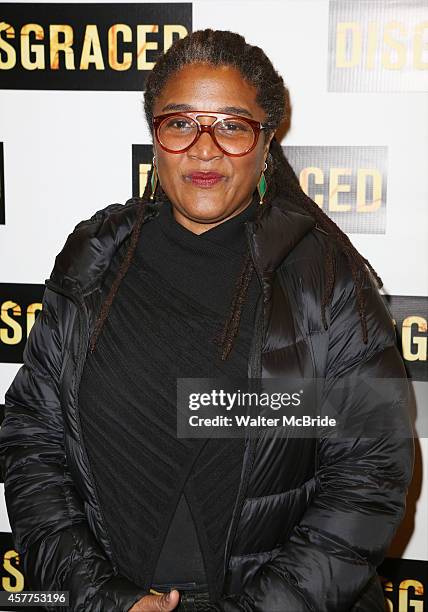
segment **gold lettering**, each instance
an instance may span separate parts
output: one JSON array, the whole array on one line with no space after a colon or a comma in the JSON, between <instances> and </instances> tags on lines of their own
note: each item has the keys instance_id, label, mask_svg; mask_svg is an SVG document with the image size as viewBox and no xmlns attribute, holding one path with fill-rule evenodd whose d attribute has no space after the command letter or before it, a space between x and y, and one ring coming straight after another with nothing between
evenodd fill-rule
<instances>
[{"instance_id":1,"label":"gold lettering","mask_svg":"<svg viewBox=\"0 0 428 612\"><path fill-rule=\"evenodd\" d=\"M0 328L0 341L5 344L10 345L19 344L22 339L22 332L21 325L9 315L9 310L13 310L13 316L21 316L21 309L19 305L11 300L7 300L1 305L0 316L0 320L4 323L9 326L9 330L6 328ZM12 329L13 333L11 337L8 332Z\"/></svg>"},{"instance_id":2,"label":"gold lettering","mask_svg":"<svg viewBox=\"0 0 428 612\"><path fill-rule=\"evenodd\" d=\"M375 211L380 207L382 196L382 177L380 172L376 169L370 169L360 168L357 173L357 203L356 208L357 212L368 213ZM367 177L372 177L373 193L372 195L373 199L369 204L367 201Z\"/></svg>"},{"instance_id":3,"label":"gold lettering","mask_svg":"<svg viewBox=\"0 0 428 612\"><path fill-rule=\"evenodd\" d=\"M89 66L89 63L94 63L96 70L104 70L104 61L102 55L100 42L98 33L97 26L93 24L86 25L86 27L80 63L80 70L88 70Z\"/></svg>"},{"instance_id":4,"label":"gold lettering","mask_svg":"<svg viewBox=\"0 0 428 612\"><path fill-rule=\"evenodd\" d=\"M122 41L126 43L132 42L132 30L127 24L115 24L109 28L108 33L109 60L109 64L112 69L119 71L124 71L129 69L132 65L132 53L128 52L124 52L122 55L122 61L119 61L118 56L118 43L117 36L119 32L122 37Z\"/></svg>"},{"instance_id":5,"label":"gold lettering","mask_svg":"<svg viewBox=\"0 0 428 612\"><path fill-rule=\"evenodd\" d=\"M75 55L73 26L66 24L49 24L49 42L39 43L45 39L44 29L40 24L28 23L22 26L20 33L20 53L22 67L27 70L46 69L45 53L49 55L49 66L51 70L59 70L61 66L61 52L63 56L63 65L66 70L87 70L94 67L98 71L105 70L105 62L97 24L88 24L85 28L80 59ZM107 34L107 50L108 66L115 71L126 71L136 65L137 69L147 71L152 69L155 63L149 60L151 52L160 50L162 42L158 40L150 40L150 36L159 33L159 24L137 24L136 29L136 61L134 65L134 52L131 47L125 47L134 42L133 26L123 23L110 25ZM7 39L15 39L15 29L9 24L0 21L0 69L9 70L17 66L17 50ZM189 34L187 28L179 24L168 24L163 26L163 52L167 51L177 37L183 38Z\"/></svg>"},{"instance_id":6,"label":"gold lettering","mask_svg":"<svg viewBox=\"0 0 428 612\"><path fill-rule=\"evenodd\" d=\"M393 592L393 587L392 582L387 580L385 577L380 575L380 579L382 583L384 594L386 593ZM393 605L391 601L391 600L386 597L385 596L385 601L387 608L387 612L393 612Z\"/></svg>"},{"instance_id":7,"label":"gold lettering","mask_svg":"<svg viewBox=\"0 0 428 612\"><path fill-rule=\"evenodd\" d=\"M367 51L366 66L368 70L373 70L375 67L376 54L377 44L377 24L374 22L369 22L368 26L367 45Z\"/></svg>"},{"instance_id":8,"label":"gold lettering","mask_svg":"<svg viewBox=\"0 0 428 612\"><path fill-rule=\"evenodd\" d=\"M428 21L423 21L414 25L414 32L410 31L410 26L405 23L395 20L384 23L370 21L366 25L355 21L349 22L337 22L336 27L336 68L350 68L363 65L363 53L365 57L365 68L369 71L377 68L376 64L380 61L381 67L385 69L397 71L405 69L406 65L411 63L413 68L419 70L428 70ZM408 53L412 52L412 57L408 57Z\"/></svg>"},{"instance_id":9,"label":"gold lettering","mask_svg":"<svg viewBox=\"0 0 428 612\"><path fill-rule=\"evenodd\" d=\"M142 163L140 164L139 165L139 196L142 197L144 192L147 181L147 176L149 171L151 167L151 164L146 164Z\"/></svg>"},{"instance_id":10,"label":"gold lettering","mask_svg":"<svg viewBox=\"0 0 428 612\"><path fill-rule=\"evenodd\" d=\"M419 316L408 316L403 320L402 329L402 353L405 360L410 361L427 361L427 337L412 336L412 326L417 325L418 332L423 333L427 333L427 320ZM412 344L416 346L417 348L416 352L412 352Z\"/></svg>"},{"instance_id":11,"label":"gold lettering","mask_svg":"<svg viewBox=\"0 0 428 612\"><path fill-rule=\"evenodd\" d=\"M11 558L16 558L19 564L19 557L18 553L14 550L9 550L4 553L3 567L10 575L14 577L15 581L15 585L11 585L11 581L9 577L2 577L2 586L5 591L10 592L21 592L24 588L24 577L20 570L15 567L11 562Z\"/></svg>"},{"instance_id":12,"label":"gold lettering","mask_svg":"<svg viewBox=\"0 0 428 612\"><path fill-rule=\"evenodd\" d=\"M0 50L6 55L6 59L2 59L2 55L0 52L0 69L5 70L9 70L14 68L16 64L16 52L12 45L5 40L2 36L2 32L5 32L7 38L15 38L15 30L11 25L4 22L0 22Z\"/></svg>"},{"instance_id":13,"label":"gold lettering","mask_svg":"<svg viewBox=\"0 0 428 612\"><path fill-rule=\"evenodd\" d=\"M428 51L428 42L426 41L424 42L424 36L428 30L428 21L426 21L416 25L415 32L413 52L413 64L416 69L420 70L424 70L428 69L428 58L425 62L423 59L423 53Z\"/></svg>"},{"instance_id":14,"label":"gold lettering","mask_svg":"<svg viewBox=\"0 0 428 612\"><path fill-rule=\"evenodd\" d=\"M329 210L336 212L346 212L351 210L351 204L339 204L338 197L339 193L350 192L351 188L350 183L343 184L339 183L339 178L342 176L350 176L353 171L349 168L330 168L329 193Z\"/></svg>"},{"instance_id":15,"label":"gold lettering","mask_svg":"<svg viewBox=\"0 0 428 612\"><path fill-rule=\"evenodd\" d=\"M324 182L323 177L323 172L321 168L315 167L307 167L300 172L299 179L300 184L304 192L309 196L309 177L312 176L314 177L314 183L318 185L323 185ZM322 194L318 193L319 194L313 194L310 196L321 209L323 206L323 202L324 198Z\"/></svg>"},{"instance_id":16,"label":"gold lettering","mask_svg":"<svg viewBox=\"0 0 428 612\"><path fill-rule=\"evenodd\" d=\"M71 26L67 25L59 25L55 24L50 26L50 65L51 69L58 70L59 68L59 53L63 51L65 59L65 66L67 70L75 70L74 53L72 48L73 40L73 30ZM59 36L60 32L63 36L63 41L59 43Z\"/></svg>"},{"instance_id":17,"label":"gold lettering","mask_svg":"<svg viewBox=\"0 0 428 612\"><path fill-rule=\"evenodd\" d=\"M137 25L137 66L138 70L150 70L154 67L154 62L147 62L147 51L158 49L158 43L154 41L147 41L147 34L152 33L157 33L159 29L158 25Z\"/></svg>"},{"instance_id":18,"label":"gold lettering","mask_svg":"<svg viewBox=\"0 0 428 612\"><path fill-rule=\"evenodd\" d=\"M417 596L424 596L424 588L422 583L416 580L406 579L401 582L399 586L399 612L406 612L409 610L409 606L411 606L413 612L423 612L424 608L424 603L420 600L409 599L408 594L408 589L410 588L414 589L414 594Z\"/></svg>"},{"instance_id":19,"label":"gold lettering","mask_svg":"<svg viewBox=\"0 0 428 612\"><path fill-rule=\"evenodd\" d=\"M336 37L336 66L339 68L347 68L359 65L361 61L362 47L362 34L360 26L357 22L337 22ZM351 34L350 39L351 54L349 58L347 56L347 43L348 33Z\"/></svg>"},{"instance_id":20,"label":"gold lettering","mask_svg":"<svg viewBox=\"0 0 428 612\"><path fill-rule=\"evenodd\" d=\"M174 33L178 33L180 40L188 35L188 30L182 25L175 24L173 25L164 25L164 52L166 52L174 42Z\"/></svg>"},{"instance_id":21,"label":"gold lettering","mask_svg":"<svg viewBox=\"0 0 428 612\"><path fill-rule=\"evenodd\" d=\"M44 49L42 44L30 44L30 34L34 32L36 40L44 40L44 32L42 27L38 24L29 23L24 25L21 30L21 61L23 68L28 70L45 69L45 62ZM30 54L34 55L32 60L32 58Z\"/></svg>"},{"instance_id":22,"label":"gold lettering","mask_svg":"<svg viewBox=\"0 0 428 612\"><path fill-rule=\"evenodd\" d=\"M385 69L394 70L402 70L406 64L406 45L398 40L394 39L392 35L395 29L397 30L401 36L405 36L406 32L404 26L399 22L393 21L386 23L383 38L385 46L388 46L396 52L396 60L393 62L392 55L388 50L384 48L382 54L382 65Z\"/></svg>"}]
</instances>

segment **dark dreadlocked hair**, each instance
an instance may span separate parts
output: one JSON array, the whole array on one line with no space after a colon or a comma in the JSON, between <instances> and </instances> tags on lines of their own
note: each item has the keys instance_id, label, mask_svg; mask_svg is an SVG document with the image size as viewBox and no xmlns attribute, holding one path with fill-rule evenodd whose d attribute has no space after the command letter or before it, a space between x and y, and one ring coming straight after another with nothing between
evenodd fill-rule
<instances>
[{"instance_id":1,"label":"dark dreadlocked hair","mask_svg":"<svg viewBox=\"0 0 428 612\"><path fill-rule=\"evenodd\" d=\"M203 63L215 66L229 66L237 69L245 80L255 87L257 92L256 101L266 114L266 122L272 125L272 130L264 133L266 138L289 118L289 95L283 80L261 48L247 43L242 35L228 31L207 29L196 31L177 41L157 61L147 80L144 98L144 109L149 128L153 134L152 124L154 103L170 77L188 64ZM380 289L383 283L369 262L358 252L344 232L305 194L278 141L274 137L271 141L265 173L268 189L263 205L258 206L255 221L259 219L263 212L276 196L287 193L291 200L314 218L317 226L329 234L324 261L325 282L321 305L322 323L327 330L325 309L331 298L335 279L335 272L332 241L336 242L347 258L355 286L357 307L362 329L364 343L368 342L363 288L370 269ZM220 345L222 361L227 359L238 331L241 314L254 269L251 254L247 252L235 289L229 312L220 335L213 340ZM94 350L97 339L117 290L131 263L149 202L152 168L149 172L146 185L131 236L128 249L110 289L109 293L100 310L90 342L90 351ZM165 202L168 198L159 185L156 200Z\"/></svg>"}]
</instances>

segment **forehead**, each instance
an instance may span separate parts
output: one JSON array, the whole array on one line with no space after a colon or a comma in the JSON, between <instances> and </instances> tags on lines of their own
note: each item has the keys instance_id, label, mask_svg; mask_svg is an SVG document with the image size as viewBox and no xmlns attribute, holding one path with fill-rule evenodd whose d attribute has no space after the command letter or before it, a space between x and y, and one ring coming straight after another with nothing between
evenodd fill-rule
<instances>
[{"instance_id":1,"label":"forehead","mask_svg":"<svg viewBox=\"0 0 428 612\"><path fill-rule=\"evenodd\" d=\"M201 110L220 111L220 109L229 107L248 111L241 113L261 121L264 117L264 112L256 101L257 91L255 87L245 80L237 69L229 66L212 66L208 64L191 64L174 73L168 80L154 104L154 115L177 109L173 107L180 105L189 105L192 109Z\"/></svg>"}]
</instances>

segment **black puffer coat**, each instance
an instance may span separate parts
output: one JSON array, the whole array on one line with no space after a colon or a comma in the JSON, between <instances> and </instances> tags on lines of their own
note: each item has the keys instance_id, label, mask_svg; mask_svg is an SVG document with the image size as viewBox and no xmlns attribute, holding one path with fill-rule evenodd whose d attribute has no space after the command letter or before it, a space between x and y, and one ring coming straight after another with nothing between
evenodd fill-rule
<instances>
[{"instance_id":1,"label":"black puffer coat","mask_svg":"<svg viewBox=\"0 0 428 612\"><path fill-rule=\"evenodd\" d=\"M90 335L99 309L127 247L140 200L132 199L124 205L112 204L76 226L56 260L44 294L43 307L31 331L24 353L24 362L6 394L5 417L0 437L1 452L5 454L5 495L13 537L29 586L36 590L69 590L72 611L87 612L127 611L146 592L150 582L137 586L118 573L82 441L77 406L77 391ZM406 494L413 470L413 442L410 423L404 420L410 432L408 437L337 439L251 437L247 441L240 486L227 536L223 596L212 609L228 611L297 612L380 612L384 610L382 590L376 571L404 514ZM397 378L406 377L389 312L373 281L364 288L369 342L363 343L352 278L345 256L334 246L336 277L332 300L326 311L328 330L321 324L320 307L324 279L323 262L330 237L290 201L279 199L267 207L260 221L247 223L248 242L263 292L255 313L254 339L247 371L251 377L325 377L331 389L345 375ZM357 385L350 387L344 410L356 414L364 400ZM149 204L145 223L156 214L156 205ZM408 403L407 387L399 402ZM375 398L368 412L378 410Z\"/></svg>"}]
</instances>

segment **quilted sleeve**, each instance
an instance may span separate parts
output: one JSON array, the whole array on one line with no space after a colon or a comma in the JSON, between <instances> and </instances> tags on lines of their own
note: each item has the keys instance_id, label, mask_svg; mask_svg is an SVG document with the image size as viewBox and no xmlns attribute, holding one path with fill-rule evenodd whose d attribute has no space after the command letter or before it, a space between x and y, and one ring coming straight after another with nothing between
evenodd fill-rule
<instances>
[{"instance_id":1,"label":"quilted sleeve","mask_svg":"<svg viewBox=\"0 0 428 612\"><path fill-rule=\"evenodd\" d=\"M147 592L120 575L115 575L111 564L104 554L87 523L80 498L67 471L63 437L63 423L59 392L59 383L62 367L62 338L58 322L59 300L66 299L46 287L43 297L43 307L32 328L24 350L23 363L5 396L5 416L0 433L0 452L4 458L5 470L5 497L14 542L28 586L33 590L69 590L70 605L68 609L74 612L109 612L126 611ZM50 608L61 612L64 608Z\"/></svg>"},{"instance_id":2,"label":"quilted sleeve","mask_svg":"<svg viewBox=\"0 0 428 612\"><path fill-rule=\"evenodd\" d=\"M360 322L356 305L354 285L346 259L339 253L337 257L335 289L329 311L329 344L325 385L322 404L326 409L346 378L347 391L340 408L342 416L352 420L363 415L367 433L385 407L383 393L368 393L365 385L358 384L362 380L396 379L393 401L389 405L393 424L374 437L325 437L318 440L318 461L315 492L298 524L293 529L287 542L271 560L263 565L246 585L243 593L223 598L219 605L224 612L245 611L268 612L343 612L351 610L357 600L362 597L356 609L374 612L385 609L379 602L382 598L381 588L376 575L376 568L382 561L405 512L407 490L412 477L414 458L413 430L409 416L410 394L405 368L396 345L395 331L390 314L372 278L363 289L366 306L368 344L363 344Z\"/></svg>"}]
</instances>

